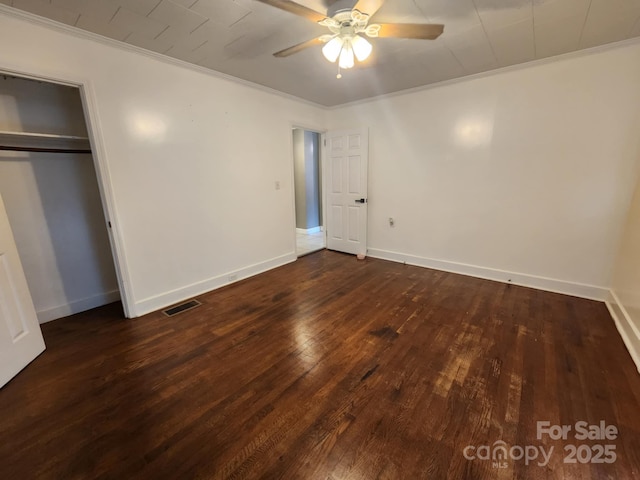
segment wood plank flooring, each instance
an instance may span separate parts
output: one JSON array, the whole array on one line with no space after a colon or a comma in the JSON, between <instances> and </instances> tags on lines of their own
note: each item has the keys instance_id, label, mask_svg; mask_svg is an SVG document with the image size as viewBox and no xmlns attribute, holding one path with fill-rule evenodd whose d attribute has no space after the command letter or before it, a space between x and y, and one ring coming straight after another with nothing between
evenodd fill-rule
<instances>
[{"instance_id":1,"label":"wood plank flooring","mask_svg":"<svg viewBox=\"0 0 640 480\"><path fill-rule=\"evenodd\" d=\"M640 479L640 378L603 303L372 259L360 262L349 256L323 250L291 264L199 297L202 306L169 319L157 312L135 320L123 320L118 303L43 325L47 351L0 391L0 479L8 479L403 479ZM536 438L536 421L573 426L579 421L615 425L619 432L615 440L589 440ZM500 440L508 447L555 448L546 466L513 457L497 464L483 459L479 448L471 461L464 457L465 447L497 446ZM615 445L615 463L564 463L566 445L588 445L581 450L583 460L599 444Z\"/></svg>"}]
</instances>

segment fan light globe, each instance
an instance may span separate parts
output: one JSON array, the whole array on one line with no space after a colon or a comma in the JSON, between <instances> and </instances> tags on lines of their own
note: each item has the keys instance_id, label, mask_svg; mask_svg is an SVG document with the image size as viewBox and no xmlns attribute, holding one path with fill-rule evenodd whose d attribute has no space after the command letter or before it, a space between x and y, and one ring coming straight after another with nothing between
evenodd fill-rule
<instances>
[{"instance_id":1,"label":"fan light globe","mask_svg":"<svg viewBox=\"0 0 640 480\"><path fill-rule=\"evenodd\" d=\"M339 36L332 39L322 48L322 52L326 59L332 63L336 62L341 51L343 46L343 39Z\"/></svg>"},{"instance_id":2,"label":"fan light globe","mask_svg":"<svg viewBox=\"0 0 640 480\"><path fill-rule=\"evenodd\" d=\"M339 64L340 68L348 69L354 67L354 52L352 47L351 42L346 39L344 39L343 47L340 53Z\"/></svg>"},{"instance_id":3,"label":"fan light globe","mask_svg":"<svg viewBox=\"0 0 640 480\"><path fill-rule=\"evenodd\" d=\"M351 41L351 45L355 54L356 58L361 62L367 59L371 53L372 49L372 44L364 38L356 34Z\"/></svg>"},{"instance_id":4,"label":"fan light globe","mask_svg":"<svg viewBox=\"0 0 640 480\"><path fill-rule=\"evenodd\" d=\"M372 49L372 45L364 38L358 35L351 36L344 36L338 35L325 44L322 50L324 57L329 61L334 63L338 60L340 68L347 69L352 68L355 63L354 55L358 61L363 61L367 59L371 53Z\"/></svg>"}]
</instances>

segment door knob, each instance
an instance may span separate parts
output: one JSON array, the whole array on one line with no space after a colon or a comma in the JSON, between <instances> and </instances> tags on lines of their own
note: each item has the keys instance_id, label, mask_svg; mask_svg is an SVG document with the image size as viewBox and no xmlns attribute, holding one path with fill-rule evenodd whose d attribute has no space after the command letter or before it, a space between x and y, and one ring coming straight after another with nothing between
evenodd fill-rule
<instances>
[{"instance_id":1,"label":"door knob","mask_svg":"<svg viewBox=\"0 0 640 480\"><path fill-rule=\"evenodd\" d=\"M360 203L363 204L367 202L368 201L364 198L360 198L362 199L356 199L355 201L356 203Z\"/></svg>"}]
</instances>

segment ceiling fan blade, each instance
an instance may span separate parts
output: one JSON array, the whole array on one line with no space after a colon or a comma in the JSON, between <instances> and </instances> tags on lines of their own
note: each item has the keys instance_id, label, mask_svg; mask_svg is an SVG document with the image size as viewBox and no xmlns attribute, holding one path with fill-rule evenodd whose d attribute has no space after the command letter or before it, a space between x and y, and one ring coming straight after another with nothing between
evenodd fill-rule
<instances>
[{"instance_id":1,"label":"ceiling fan blade","mask_svg":"<svg viewBox=\"0 0 640 480\"><path fill-rule=\"evenodd\" d=\"M360 11L360 12L368 14L369 16L373 16L380 8L384 2L384 0L358 0L354 8Z\"/></svg>"},{"instance_id":2,"label":"ceiling fan blade","mask_svg":"<svg viewBox=\"0 0 640 480\"><path fill-rule=\"evenodd\" d=\"M289 56L299 52L310 47L323 44L325 43L321 37L318 37L298 44L280 51L273 54L276 57L280 58Z\"/></svg>"},{"instance_id":3,"label":"ceiling fan blade","mask_svg":"<svg viewBox=\"0 0 640 480\"><path fill-rule=\"evenodd\" d=\"M435 39L443 33L444 25L438 24L380 24L379 37L388 38L430 39Z\"/></svg>"},{"instance_id":4,"label":"ceiling fan blade","mask_svg":"<svg viewBox=\"0 0 640 480\"><path fill-rule=\"evenodd\" d=\"M306 18L311 21L318 22L326 18L326 16L300 4L290 0L257 0L257 1L294 14Z\"/></svg>"}]
</instances>

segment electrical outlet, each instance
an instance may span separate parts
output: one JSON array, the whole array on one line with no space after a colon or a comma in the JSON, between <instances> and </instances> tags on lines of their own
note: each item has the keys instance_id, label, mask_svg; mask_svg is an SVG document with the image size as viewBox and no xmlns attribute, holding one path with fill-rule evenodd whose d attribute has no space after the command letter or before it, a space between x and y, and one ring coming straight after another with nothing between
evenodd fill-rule
<instances>
[{"instance_id":1,"label":"electrical outlet","mask_svg":"<svg viewBox=\"0 0 640 480\"><path fill-rule=\"evenodd\" d=\"M394 227L395 223L394 218L390 217L389 218L389 225L390 227Z\"/></svg>"},{"instance_id":2,"label":"electrical outlet","mask_svg":"<svg viewBox=\"0 0 640 480\"><path fill-rule=\"evenodd\" d=\"M280 190L281 188L281 186L280 181L275 181L275 190Z\"/></svg>"}]
</instances>

